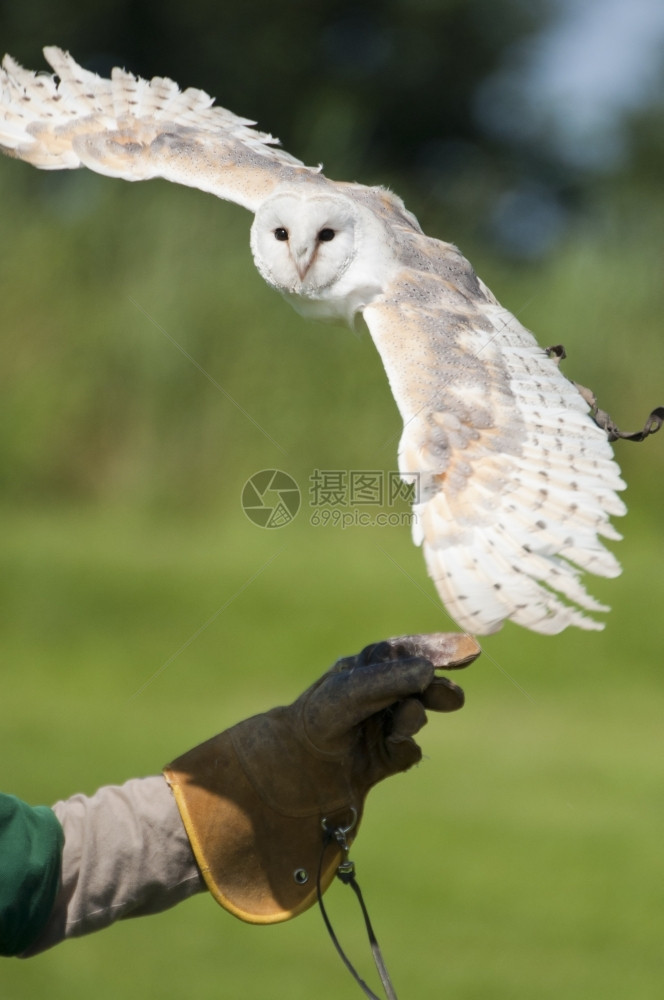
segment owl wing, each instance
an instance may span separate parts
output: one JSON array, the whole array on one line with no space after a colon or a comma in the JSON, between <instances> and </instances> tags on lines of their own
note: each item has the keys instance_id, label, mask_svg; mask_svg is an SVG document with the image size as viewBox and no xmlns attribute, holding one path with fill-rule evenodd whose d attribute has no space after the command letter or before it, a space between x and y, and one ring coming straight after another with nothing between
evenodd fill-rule
<instances>
[{"instance_id":1,"label":"owl wing","mask_svg":"<svg viewBox=\"0 0 664 1000\"><path fill-rule=\"evenodd\" d=\"M405 425L398 450L401 478L415 483L413 539L423 545L427 565L444 605L459 627L473 634L491 634L509 619L535 631L553 634L570 625L592 630L604 627L582 611L608 611L589 595L579 579L583 570L610 577L620 573L620 566L599 538L620 538L608 518L626 512L615 491L624 488L605 433L589 417L587 404L532 335L492 296L457 249L402 226L397 232L398 253L403 266L363 313L381 357Z\"/></svg>"},{"instance_id":2,"label":"owl wing","mask_svg":"<svg viewBox=\"0 0 664 1000\"><path fill-rule=\"evenodd\" d=\"M303 174L313 178L318 173L274 145L277 140L250 127L253 123L213 104L213 99L203 91L191 88L183 91L170 79L155 77L149 82L116 68L108 80L81 68L69 54L56 47L46 47L43 52L58 78L25 70L9 56L5 56L0 71L0 146L6 153L43 169L69 169L85 166L99 173L128 180L141 180L159 177L212 193L254 211L276 186Z\"/></svg>"},{"instance_id":3,"label":"owl wing","mask_svg":"<svg viewBox=\"0 0 664 1000\"><path fill-rule=\"evenodd\" d=\"M581 612L606 610L589 596L579 580L582 569L610 577L620 570L599 537L618 538L608 515L625 513L615 490L623 487L605 435L589 418L587 405L529 333L497 302L455 248L423 236L416 221L393 195L354 185L337 185L367 207L386 227L399 266L363 313L381 355L405 426L398 452L403 478L417 481L414 538L423 544L428 567L446 607L461 627L478 635L496 630L506 618L541 632L556 632L573 623L587 629L602 627ZM212 104L212 99L199 89L180 90L170 79L156 78L148 82L115 68L109 81L82 69L66 52L50 46L43 51L58 77L26 71L7 55L0 70L0 148L45 170L84 167L131 181L160 177L215 194L255 211L279 184L303 179L329 185L323 175L275 147L273 138L252 129L250 122Z\"/></svg>"}]
</instances>

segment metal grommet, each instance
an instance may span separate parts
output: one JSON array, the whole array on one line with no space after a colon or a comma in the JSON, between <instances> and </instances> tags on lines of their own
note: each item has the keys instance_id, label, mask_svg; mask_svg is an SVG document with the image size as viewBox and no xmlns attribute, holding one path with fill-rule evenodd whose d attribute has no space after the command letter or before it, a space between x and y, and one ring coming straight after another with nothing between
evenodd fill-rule
<instances>
[{"instance_id":1,"label":"metal grommet","mask_svg":"<svg viewBox=\"0 0 664 1000\"><path fill-rule=\"evenodd\" d=\"M303 885L307 883L309 879L309 875L305 868L297 868L293 874L294 880L298 885Z\"/></svg>"}]
</instances>

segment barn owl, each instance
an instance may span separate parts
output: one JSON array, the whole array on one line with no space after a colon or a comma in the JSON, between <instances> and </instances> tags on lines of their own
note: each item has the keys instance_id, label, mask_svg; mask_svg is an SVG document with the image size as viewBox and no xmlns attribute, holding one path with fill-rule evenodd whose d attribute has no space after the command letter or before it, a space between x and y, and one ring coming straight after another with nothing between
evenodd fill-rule
<instances>
[{"instance_id":1,"label":"barn owl","mask_svg":"<svg viewBox=\"0 0 664 1000\"><path fill-rule=\"evenodd\" d=\"M621 538L608 518L626 511L616 492L624 487L605 432L592 421L585 400L534 338L495 298L455 246L426 236L400 199L384 188L332 181L279 148L272 137L252 129L253 123L213 104L213 99L198 89L181 90L167 77L146 81L117 68L107 80L81 68L68 53L51 46L43 51L56 76L29 72L6 55L1 72L0 143L6 153L43 169L87 167L102 174L132 181L161 177L237 203L255 213L249 242L259 274L306 316L349 321L362 314L382 360L404 425L397 454L402 479L417 483L413 522L415 543L422 544L427 566L445 608L460 628L474 635L492 634L508 619L535 632L554 634L571 625L597 630L604 625L585 613L609 610L588 593L581 580L583 570L613 578L621 569L601 540Z\"/></svg>"}]
</instances>

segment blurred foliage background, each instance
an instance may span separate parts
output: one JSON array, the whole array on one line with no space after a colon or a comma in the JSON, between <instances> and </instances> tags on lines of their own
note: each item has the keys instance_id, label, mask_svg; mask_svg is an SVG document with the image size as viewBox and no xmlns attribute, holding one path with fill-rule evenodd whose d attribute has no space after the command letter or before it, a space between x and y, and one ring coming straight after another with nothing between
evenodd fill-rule
<instances>
[{"instance_id":1,"label":"blurred foliage background","mask_svg":"<svg viewBox=\"0 0 664 1000\"><path fill-rule=\"evenodd\" d=\"M250 261L247 213L197 192L158 183L131 185L81 172L47 174L5 159L0 164L0 411L0 645L3 668L2 789L40 803L158 770L165 760L247 714L290 699L335 659L385 635L450 628L406 527L312 526L306 488L313 469L393 469L400 422L368 333L303 321L262 283ZM662 397L662 222L664 217L661 62L653 62L648 86L592 126L592 94L581 86L556 104L536 82L561 24L573 20L573 1L399 0L357 3L247 0L243 5L133 1L92 4L0 1L2 46L30 68L42 68L41 45L58 44L104 75L114 65L200 87L281 138L286 149L335 177L394 186L430 234L458 243L502 301L545 343L565 343L568 375L592 387L620 425L636 429ZM398 992L415 998L653 998L661 996L663 915L662 594L664 440L615 447L629 486L620 580L592 582L592 590L613 606L605 632L544 638L509 627L483 643L485 654L463 678L469 701L462 714L433 721L422 735L425 763L375 791L354 856ZM0 968L0 995L8 1000L31 998L350 997L356 994L313 912L281 928L253 929L234 921L203 896L161 916L120 925L26 962L5 961ZM281 530L258 530L239 507L246 478L264 467L289 471L304 491L298 519ZM351 952L362 966L366 954L361 929L340 885L327 897ZM560 49L563 77L574 82L595 40L579 26L576 49ZM614 32L606 58L616 68L629 48L627 30ZM590 4L604 26L617 9L610 0ZM644 54L624 80L624 96L647 62ZM629 6L631 20L648 17L646 1Z\"/></svg>"}]
</instances>

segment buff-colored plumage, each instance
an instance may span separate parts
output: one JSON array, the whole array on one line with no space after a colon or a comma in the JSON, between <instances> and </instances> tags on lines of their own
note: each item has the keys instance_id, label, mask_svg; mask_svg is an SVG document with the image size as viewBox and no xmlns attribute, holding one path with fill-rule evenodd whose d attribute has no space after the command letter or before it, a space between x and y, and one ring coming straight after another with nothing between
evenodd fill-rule
<instances>
[{"instance_id":1,"label":"buff-colored plumage","mask_svg":"<svg viewBox=\"0 0 664 1000\"><path fill-rule=\"evenodd\" d=\"M398 460L403 478L417 481L414 539L423 546L428 568L446 608L458 626L476 635L496 631L507 618L538 632L555 633L572 624L587 629L603 626L582 612L607 610L587 593L580 580L582 570L614 577L621 569L600 538L619 538L608 517L625 513L616 491L624 488L605 433L592 421L583 398L524 327L496 301L455 246L427 237L397 197L382 189L333 182L276 147L272 138L251 128L251 123L219 107L201 90L180 91L170 79L141 80L117 68L109 81L81 69L69 55L52 46L44 51L59 80L24 70L8 56L0 73L0 144L7 153L46 170L86 166L100 173L135 181L159 176L234 201L256 213L250 238L260 274L304 313L322 317L363 315L383 361L404 425Z\"/></svg>"}]
</instances>

